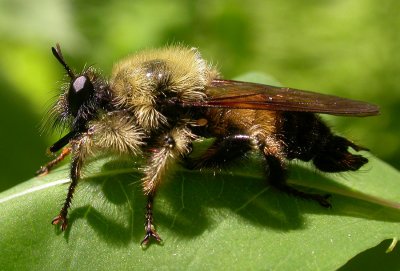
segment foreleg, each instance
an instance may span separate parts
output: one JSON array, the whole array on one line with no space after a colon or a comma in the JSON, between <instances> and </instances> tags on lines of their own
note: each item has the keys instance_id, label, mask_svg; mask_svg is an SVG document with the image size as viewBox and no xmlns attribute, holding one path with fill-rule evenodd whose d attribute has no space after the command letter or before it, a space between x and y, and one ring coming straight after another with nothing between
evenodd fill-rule
<instances>
[{"instance_id":1,"label":"foreleg","mask_svg":"<svg viewBox=\"0 0 400 271\"><path fill-rule=\"evenodd\" d=\"M71 150L71 148L69 147L65 147L62 151L56 158L40 168L35 174L38 176L43 176L49 173L51 169L63 160L70 154Z\"/></svg>"},{"instance_id":2,"label":"foreleg","mask_svg":"<svg viewBox=\"0 0 400 271\"><path fill-rule=\"evenodd\" d=\"M71 148L70 146L69 152L72 152L72 159L70 171L70 176L71 182L68 189L67 196L65 200L64 204L58 215L52 220L52 224L55 225L61 224L61 230L63 231L67 228L68 222L68 217L67 219L69 208L70 208L74 192L80 178L83 161L86 154L83 145L86 144L89 139L90 134L85 133L70 142Z\"/></svg>"},{"instance_id":3,"label":"foreleg","mask_svg":"<svg viewBox=\"0 0 400 271\"><path fill-rule=\"evenodd\" d=\"M56 225L61 223L61 230L63 231L67 228L68 222L67 216L68 214L68 210L70 207L75 189L77 185L78 181L80 177L80 173L82 164L80 157L76 156L74 156L72 160L70 178L71 176L71 181L65 201L63 206L59 214L52 221L52 225Z\"/></svg>"}]
</instances>

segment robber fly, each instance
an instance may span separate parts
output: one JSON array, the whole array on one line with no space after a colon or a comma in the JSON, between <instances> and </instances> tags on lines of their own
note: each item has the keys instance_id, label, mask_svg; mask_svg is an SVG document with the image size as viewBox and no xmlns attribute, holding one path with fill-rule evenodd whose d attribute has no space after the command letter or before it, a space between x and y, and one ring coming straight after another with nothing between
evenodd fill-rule
<instances>
[{"instance_id":1,"label":"robber fly","mask_svg":"<svg viewBox=\"0 0 400 271\"><path fill-rule=\"evenodd\" d=\"M270 184L283 192L306 199L314 200L326 208L330 206L327 196L304 192L286 184L286 162L295 159L312 162L317 169L326 172L356 171L368 161L366 157L349 152L349 148L358 151L366 149L340 136L333 134L315 113L359 117L376 115L380 112L376 105L307 91L222 79L218 71L203 59L197 49L180 46L173 46L162 49L144 51L126 58L115 64L110 79L105 79L94 67L88 67L78 74L68 66L58 45L51 52L67 71L68 79L58 99L50 111L49 118L54 125L68 128L68 133L50 147L50 153L59 153L57 157L37 171L37 175L44 175L67 156L71 154L70 183L65 202L59 214L52 220L52 224L61 226L64 231L68 224L68 211L86 159L102 153L116 153L122 155L143 156L146 161L142 168L143 193L147 196L145 220L145 236L141 245L147 245L151 238L161 241L154 225L152 208L157 189L164 180L166 171L174 164L179 163L190 169L223 168L252 151L261 153L266 161L265 171ZM194 141L203 138L213 138L213 142L205 152L195 157L191 156Z\"/></svg>"}]
</instances>

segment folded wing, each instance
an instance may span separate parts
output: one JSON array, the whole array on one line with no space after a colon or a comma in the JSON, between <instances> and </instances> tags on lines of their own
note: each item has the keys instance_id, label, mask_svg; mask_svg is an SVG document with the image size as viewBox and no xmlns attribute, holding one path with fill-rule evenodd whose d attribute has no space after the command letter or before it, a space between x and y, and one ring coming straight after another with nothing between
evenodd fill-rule
<instances>
[{"instance_id":1,"label":"folded wing","mask_svg":"<svg viewBox=\"0 0 400 271\"><path fill-rule=\"evenodd\" d=\"M197 102L182 103L183 106L204 107L229 108L242 109L269 110L275 111L306 112L319 113L335 115L360 116L370 116L379 114L379 107L370 103L342 98L335 96L316 93L314 92L282 87L277 87L261 84L229 80L219 80L214 80L206 89L208 100Z\"/></svg>"}]
</instances>

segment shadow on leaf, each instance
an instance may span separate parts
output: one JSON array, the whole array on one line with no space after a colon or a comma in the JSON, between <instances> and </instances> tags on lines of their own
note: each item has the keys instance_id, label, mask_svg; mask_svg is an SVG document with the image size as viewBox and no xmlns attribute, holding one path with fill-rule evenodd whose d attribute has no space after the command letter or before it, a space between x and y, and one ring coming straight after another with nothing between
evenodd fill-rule
<instances>
[{"instance_id":1,"label":"shadow on leaf","mask_svg":"<svg viewBox=\"0 0 400 271\"><path fill-rule=\"evenodd\" d=\"M329 210L321 207L317 204L280 193L266 184L263 178L223 173L214 175L211 171L199 173L194 171L178 170L161 187L155 200L154 219L157 230L161 236L167 239L172 237L190 239L219 226L228 216L235 216L247 223L257 227L270 229L283 232L300 229L307 226L302 215L308 213L323 215L348 216L377 220L396 222L400 222L400 210L385 208L380 205L361 200L335 194L332 198L333 209ZM115 160L103 164L99 176L87 178L80 184L82 188L77 193L82 194L83 202L79 203L81 207L73 208L70 213L70 226L77 220L85 219L90 226L102 239L111 244L125 247L133 241L139 243L144 235L143 225L146 201L141 189L140 179L141 175L137 169L137 165L127 161ZM330 187L335 191L346 191L346 187L310 170L295 166L293 171L304 178L309 178L310 182L323 182L325 187ZM69 226L65 236L67 240L70 233Z\"/></svg>"}]
</instances>

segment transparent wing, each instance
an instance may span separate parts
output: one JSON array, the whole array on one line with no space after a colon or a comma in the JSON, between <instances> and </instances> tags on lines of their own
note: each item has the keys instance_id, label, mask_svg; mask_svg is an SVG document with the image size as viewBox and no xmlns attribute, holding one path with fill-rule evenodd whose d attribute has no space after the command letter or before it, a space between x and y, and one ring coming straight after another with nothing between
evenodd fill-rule
<instances>
[{"instance_id":1,"label":"transparent wing","mask_svg":"<svg viewBox=\"0 0 400 271\"><path fill-rule=\"evenodd\" d=\"M208 107L246 109L268 110L279 111L308 112L336 115L359 116L370 116L379 114L379 107L375 105L364 102L342 98L336 96L321 94L313 92L283 87L277 87L255 83L243 82L231 80L214 80L206 89L208 97L207 101L197 102L182 103L183 106Z\"/></svg>"}]
</instances>

